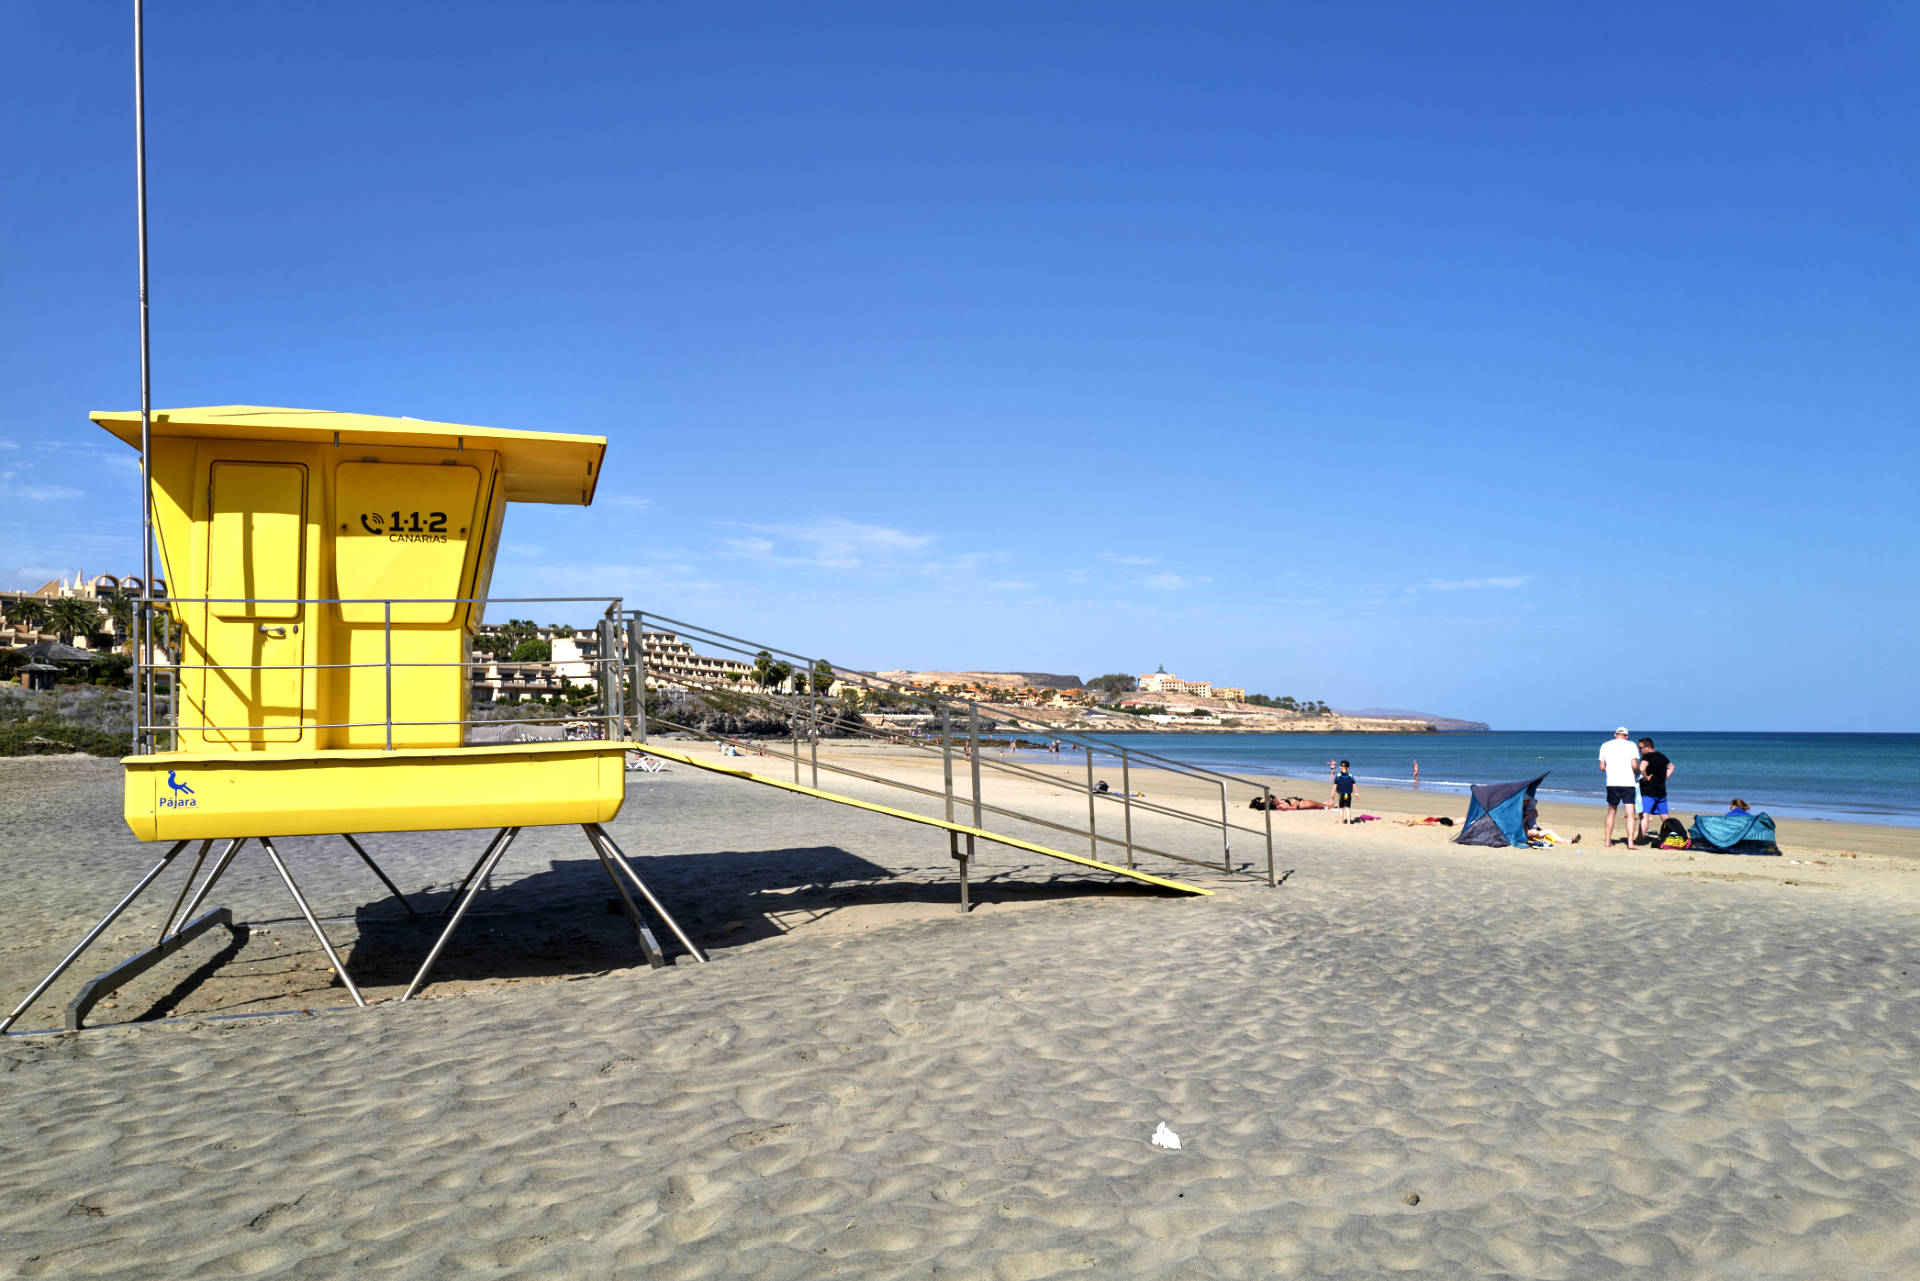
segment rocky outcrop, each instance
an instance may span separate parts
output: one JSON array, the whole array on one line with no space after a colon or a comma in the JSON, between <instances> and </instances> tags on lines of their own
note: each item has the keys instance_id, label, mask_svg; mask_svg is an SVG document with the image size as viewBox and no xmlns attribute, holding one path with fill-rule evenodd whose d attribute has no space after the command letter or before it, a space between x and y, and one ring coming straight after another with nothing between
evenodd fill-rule
<instances>
[{"instance_id":1,"label":"rocky outcrop","mask_svg":"<svg viewBox=\"0 0 1920 1281\"><path fill-rule=\"evenodd\" d=\"M1434 733L1431 723L1410 719L1337 715L1310 715L1230 701L1178 695L1140 694L1126 696L1128 704L1138 704L1143 714L1135 715L1103 709L1045 707L1039 708L1009 704L988 704L986 709L1046 724L1061 731L1168 733L1219 732L1264 733L1289 732L1314 733ZM1171 722L1148 719L1155 714L1176 716ZM1208 715L1187 717L1191 711L1205 711Z\"/></svg>"},{"instance_id":2,"label":"rocky outcrop","mask_svg":"<svg viewBox=\"0 0 1920 1281\"><path fill-rule=\"evenodd\" d=\"M1440 716L1420 712L1395 709L1368 708L1356 710L1334 709L1338 716L1365 718L1411 719L1427 722L1438 732L1487 732L1491 729L1487 723Z\"/></svg>"},{"instance_id":3,"label":"rocky outcrop","mask_svg":"<svg viewBox=\"0 0 1920 1281\"><path fill-rule=\"evenodd\" d=\"M1033 672L950 672L898 670L878 673L883 678L907 684L954 686L974 685L984 689L1016 690L1022 688L1070 690L1081 688L1080 678L1074 675Z\"/></svg>"},{"instance_id":4,"label":"rocky outcrop","mask_svg":"<svg viewBox=\"0 0 1920 1281\"><path fill-rule=\"evenodd\" d=\"M809 725L806 710L786 713L776 706L734 694L720 692L654 691L649 694L649 720L689 727L708 734L740 738L786 738L797 729L804 737ZM826 700L820 701L818 731L822 738L843 737L855 732L837 722L842 712Z\"/></svg>"}]
</instances>

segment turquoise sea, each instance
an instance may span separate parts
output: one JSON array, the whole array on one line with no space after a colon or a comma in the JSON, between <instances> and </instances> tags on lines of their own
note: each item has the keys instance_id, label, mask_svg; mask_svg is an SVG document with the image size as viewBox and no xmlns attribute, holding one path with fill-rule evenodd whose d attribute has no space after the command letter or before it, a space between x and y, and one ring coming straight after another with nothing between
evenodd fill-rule
<instances>
[{"instance_id":1,"label":"turquoise sea","mask_svg":"<svg viewBox=\"0 0 1920 1281\"><path fill-rule=\"evenodd\" d=\"M1464 796L1470 784L1548 775L1540 793L1543 799L1601 804L1604 789L1596 755L1606 733L1513 731L1447 734L1201 734L1105 736L1117 742L1224 772L1274 774L1325 783L1329 759L1347 759L1361 785L1412 788L1412 763L1420 762L1420 792ZM1671 733L1635 728L1635 737L1646 732L1676 765L1668 790L1675 814L1720 813L1735 795L1775 815L1920 827L1920 734L1764 733Z\"/></svg>"}]
</instances>

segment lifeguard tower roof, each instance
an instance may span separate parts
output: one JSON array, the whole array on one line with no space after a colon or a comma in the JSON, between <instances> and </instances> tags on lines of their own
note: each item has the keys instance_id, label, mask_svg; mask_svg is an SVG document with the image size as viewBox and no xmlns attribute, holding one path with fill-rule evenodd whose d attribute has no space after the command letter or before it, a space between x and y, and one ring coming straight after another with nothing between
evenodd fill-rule
<instances>
[{"instance_id":1,"label":"lifeguard tower roof","mask_svg":"<svg viewBox=\"0 0 1920 1281\"><path fill-rule=\"evenodd\" d=\"M520 431L353 413L241 405L153 410L150 431L154 438L185 437L316 444L414 446L495 451L499 456L508 501L577 505L592 503L606 447L603 437L560 433ZM137 449L141 440L139 411L96 411L89 416L101 427Z\"/></svg>"}]
</instances>

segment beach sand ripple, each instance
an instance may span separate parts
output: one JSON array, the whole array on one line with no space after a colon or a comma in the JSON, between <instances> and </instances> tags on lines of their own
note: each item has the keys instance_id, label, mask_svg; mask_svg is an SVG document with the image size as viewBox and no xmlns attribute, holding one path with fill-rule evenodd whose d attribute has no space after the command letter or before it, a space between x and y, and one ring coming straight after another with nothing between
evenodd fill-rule
<instances>
[{"instance_id":1,"label":"beach sand ripple","mask_svg":"<svg viewBox=\"0 0 1920 1281\"><path fill-rule=\"evenodd\" d=\"M490 913L429 1000L342 1011L303 927L271 926L242 950L246 981L198 973L207 957L176 957L121 1000L126 1017L172 1000L177 1021L0 1042L7 1162L0 1170L0 1275L43 1276L631 1275L665 1278L1208 1276L1899 1277L1920 1275L1920 967L1909 962L1920 900L1891 874L1812 894L1772 871L1749 883L1669 875L1685 862L1465 851L1421 832L1288 831L1286 887L1198 874L1221 893L1204 900L1138 895L1001 850L982 854L981 909L959 917L944 839L787 797L753 794L681 771L639 785L613 832L713 951L714 963L647 970L578 833L530 830L479 903ZM118 772L68 762L0 774L10 793L52 780L64 803L28 802L44 841L7 834L5 990L20 991L150 859L115 827ZM419 946L357 863L288 842L376 995L404 982ZM374 838L389 873L436 908L480 843L462 833ZM247 868L216 898L255 918L288 914L268 869ZM317 1014L214 1022L210 1013L275 1007L257 980L269 973ZM142 945L144 918L103 948L103 964ZM1182 1136L1179 1152L1147 1143L1161 1121Z\"/></svg>"}]
</instances>

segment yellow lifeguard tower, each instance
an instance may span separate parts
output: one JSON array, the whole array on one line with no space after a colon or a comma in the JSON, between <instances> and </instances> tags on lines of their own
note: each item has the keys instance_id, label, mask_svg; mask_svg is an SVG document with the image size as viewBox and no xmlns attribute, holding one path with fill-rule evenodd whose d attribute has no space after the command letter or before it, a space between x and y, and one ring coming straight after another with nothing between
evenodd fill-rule
<instances>
[{"instance_id":1,"label":"yellow lifeguard tower","mask_svg":"<svg viewBox=\"0 0 1920 1281\"><path fill-rule=\"evenodd\" d=\"M602 825L619 811L625 790L621 674L611 654L618 601L604 602L598 712L587 714L587 737L538 742L476 742L470 706L471 641L485 609L504 510L513 501L588 505L598 484L604 437L504 430L366 415L236 405L151 412L147 428L152 528L171 590L165 599L141 598L135 650L147 656L136 687L136 752L125 759L124 817L140 840L173 842L157 864L0 1025L1 1033L193 842L200 848L154 948L92 981L68 1008L68 1026L77 1028L94 1001L212 927L237 928L224 908L193 917L210 890L250 840L271 860L355 1003L365 1004L273 841L291 835L339 834L412 915L415 909L357 841L355 833L471 828L497 829L456 893L448 922L402 999L417 993L487 876L525 825L580 824L618 892L652 965L665 960L627 885L632 885L698 961L707 959L650 892ZM141 414L97 412L93 421L137 449L141 443ZM200 878L215 843L226 844Z\"/></svg>"},{"instance_id":2,"label":"yellow lifeguard tower","mask_svg":"<svg viewBox=\"0 0 1920 1281\"><path fill-rule=\"evenodd\" d=\"M125 818L141 840L334 833L345 802L365 830L389 831L605 822L620 808L625 750L616 733L591 741L501 746L469 745L469 653L484 606L507 503L586 504L592 501L606 444L602 437L492 429L365 415L239 406L158 411L152 415L150 471L156 539L170 578L174 714L152 752L127 759ZM96 413L93 421L137 448L139 414Z\"/></svg>"}]
</instances>

